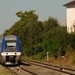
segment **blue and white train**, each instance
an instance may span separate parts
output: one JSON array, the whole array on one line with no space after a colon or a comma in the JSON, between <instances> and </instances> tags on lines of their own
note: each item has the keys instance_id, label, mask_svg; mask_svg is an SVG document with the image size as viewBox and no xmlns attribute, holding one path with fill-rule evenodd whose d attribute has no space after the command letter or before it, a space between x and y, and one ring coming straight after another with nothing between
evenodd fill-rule
<instances>
[{"instance_id":1,"label":"blue and white train","mask_svg":"<svg viewBox=\"0 0 75 75\"><path fill-rule=\"evenodd\" d=\"M3 37L0 43L0 60L1 64L6 65L13 65L20 64L21 60L21 48L20 41L18 37L13 35L8 35L4 37Z\"/></svg>"}]
</instances>

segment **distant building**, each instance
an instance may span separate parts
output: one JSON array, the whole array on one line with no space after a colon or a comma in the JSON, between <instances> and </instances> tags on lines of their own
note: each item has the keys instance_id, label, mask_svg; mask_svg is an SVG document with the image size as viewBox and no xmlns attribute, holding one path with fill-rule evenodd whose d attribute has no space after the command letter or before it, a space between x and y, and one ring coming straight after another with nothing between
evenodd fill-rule
<instances>
[{"instance_id":1,"label":"distant building","mask_svg":"<svg viewBox=\"0 0 75 75\"><path fill-rule=\"evenodd\" d=\"M75 31L75 25L74 27L75 23L75 0L72 1L63 5L64 7L65 5L66 9L67 15L66 13L67 17L67 31L70 33Z\"/></svg>"}]
</instances>

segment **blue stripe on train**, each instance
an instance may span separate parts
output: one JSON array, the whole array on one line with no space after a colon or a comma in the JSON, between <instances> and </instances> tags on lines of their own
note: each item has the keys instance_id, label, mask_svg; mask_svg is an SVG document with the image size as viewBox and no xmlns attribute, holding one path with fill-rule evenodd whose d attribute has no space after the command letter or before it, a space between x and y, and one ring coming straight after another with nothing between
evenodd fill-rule
<instances>
[{"instance_id":1,"label":"blue stripe on train","mask_svg":"<svg viewBox=\"0 0 75 75\"><path fill-rule=\"evenodd\" d=\"M2 41L2 45L1 52L5 52L6 47L5 38L3 38Z\"/></svg>"},{"instance_id":2,"label":"blue stripe on train","mask_svg":"<svg viewBox=\"0 0 75 75\"><path fill-rule=\"evenodd\" d=\"M21 48L20 41L18 37L16 37L16 42L17 48L17 52L21 52Z\"/></svg>"}]
</instances>

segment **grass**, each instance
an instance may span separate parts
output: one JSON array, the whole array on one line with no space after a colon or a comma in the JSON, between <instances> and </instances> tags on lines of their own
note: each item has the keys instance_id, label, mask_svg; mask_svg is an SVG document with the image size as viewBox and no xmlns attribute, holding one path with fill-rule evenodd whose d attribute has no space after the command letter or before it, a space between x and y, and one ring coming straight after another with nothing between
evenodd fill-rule
<instances>
[{"instance_id":1,"label":"grass","mask_svg":"<svg viewBox=\"0 0 75 75\"><path fill-rule=\"evenodd\" d=\"M0 66L0 75L16 75L11 71L10 71L1 65Z\"/></svg>"},{"instance_id":2,"label":"grass","mask_svg":"<svg viewBox=\"0 0 75 75\"><path fill-rule=\"evenodd\" d=\"M34 56L29 57L25 56L22 56L22 60L26 60L29 59L27 60L36 60L44 62L47 62L51 64L58 65L62 66L62 65L66 67L74 68L75 70L75 55L69 52L68 51L64 57L64 59L62 59L61 55L60 57L59 55L57 59L52 58L54 57L49 57L49 61L48 62L46 56L44 59L40 60L38 60L39 57L40 59L40 56L38 56L38 59L37 56L35 56L35 59L34 58ZM62 62L63 62L63 63L62 64Z\"/></svg>"}]
</instances>

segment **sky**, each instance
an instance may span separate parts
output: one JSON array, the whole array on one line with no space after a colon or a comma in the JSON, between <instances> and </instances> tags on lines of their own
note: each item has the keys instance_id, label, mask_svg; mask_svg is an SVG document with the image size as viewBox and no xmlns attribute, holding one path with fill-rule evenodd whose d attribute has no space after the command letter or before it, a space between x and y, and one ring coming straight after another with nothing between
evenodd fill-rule
<instances>
[{"instance_id":1,"label":"sky","mask_svg":"<svg viewBox=\"0 0 75 75\"><path fill-rule=\"evenodd\" d=\"M9 29L12 25L15 25L13 24L19 20L20 19L16 16L16 12L18 12L22 10L23 13L25 11L36 10L35 14L36 14L40 17L38 19L41 21L47 20L50 16L54 18L57 18L57 20L66 20L66 7L62 6L65 4L73 0L0 0L0 34L3 34L5 30Z\"/></svg>"}]
</instances>

